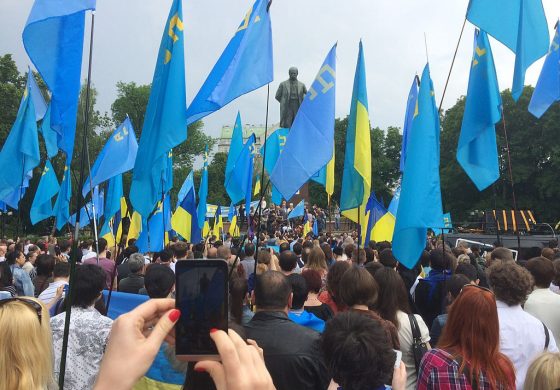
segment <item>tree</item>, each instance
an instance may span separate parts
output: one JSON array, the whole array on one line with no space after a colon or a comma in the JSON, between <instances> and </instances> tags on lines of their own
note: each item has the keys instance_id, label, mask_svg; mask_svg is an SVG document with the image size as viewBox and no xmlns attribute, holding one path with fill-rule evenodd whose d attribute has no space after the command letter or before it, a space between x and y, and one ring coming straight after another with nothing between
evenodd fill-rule
<instances>
[{"instance_id":1,"label":"tree","mask_svg":"<svg viewBox=\"0 0 560 390\"><path fill-rule=\"evenodd\" d=\"M0 111L0 144L3 145L15 120L25 85L25 77L20 74L15 63L12 58L11 54L6 54L0 57L0 107L3 107Z\"/></svg>"}]
</instances>

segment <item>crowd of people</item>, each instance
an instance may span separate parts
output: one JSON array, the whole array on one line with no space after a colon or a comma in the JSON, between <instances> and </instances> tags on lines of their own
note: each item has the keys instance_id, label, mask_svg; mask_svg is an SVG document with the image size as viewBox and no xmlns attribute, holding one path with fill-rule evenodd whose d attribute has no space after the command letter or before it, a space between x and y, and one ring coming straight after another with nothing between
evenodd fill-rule
<instances>
[{"instance_id":1,"label":"crowd of people","mask_svg":"<svg viewBox=\"0 0 560 390\"><path fill-rule=\"evenodd\" d=\"M510 250L499 246L485 253L477 246L462 243L455 248L436 239L427 241L426 249L413 269L404 268L393 255L389 241L358 246L356 234L321 233L318 237L303 237L295 231L275 230L249 242L236 237L213 238L195 245L175 239L160 253L140 253L132 238L122 250L108 247L105 239L82 241L72 253L72 242L46 237L40 240L0 241L0 328L3 334L0 356L0 387L7 389L35 389L56 388L62 356L71 256L78 259L73 279L69 333L65 365L64 389L131 389L154 365L183 379L185 389L385 389L505 389L547 390L560 388L560 355L556 341L560 339L560 250L555 240L530 259L515 261ZM229 265L229 333L212 330L210 336L217 346L222 361L181 362L174 356L174 326L181 313L175 308L175 263L191 259L225 259ZM147 296L151 299L113 321L107 315L107 302L102 298L104 290Z\"/></svg>"}]
</instances>

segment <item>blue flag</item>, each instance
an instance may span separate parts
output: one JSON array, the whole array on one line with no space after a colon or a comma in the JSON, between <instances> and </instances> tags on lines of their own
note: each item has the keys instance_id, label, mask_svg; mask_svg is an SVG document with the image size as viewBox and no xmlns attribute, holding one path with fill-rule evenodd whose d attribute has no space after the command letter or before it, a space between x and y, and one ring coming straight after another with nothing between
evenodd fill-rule
<instances>
[{"instance_id":1,"label":"blue flag","mask_svg":"<svg viewBox=\"0 0 560 390\"><path fill-rule=\"evenodd\" d=\"M163 194L166 194L172 189L173 185L173 151L171 150L167 153L166 166L163 177ZM161 193L161 187L160 190L160 197L162 196Z\"/></svg>"},{"instance_id":2,"label":"blue flag","mask_svg":"<svg viewBox=\"0 0 560 390\"><path fill-rule=\"evenodd\" d=\"M400 160L400 173L404 172L405 163L406 159L407 147L410 137L413 119L415 111L418 94L418 88L419 80L418 76L415 76L408 95L403 131L401 151Z\"/></svg>"},{"instance_id":3,"label":"blue flag","mask_svg":"<svg viewBox=\"0 0 560 390\"><path fill-rule=\"evenodd\" d=\"M30 211L30 220L33 225L53 215L52 199L59 191L60 186L54 170L49 160L47 160L45 164L39 184L36 191Z\"/></svg>"},{"instance_id":4,"label":"blue flag","mask_svg":"<svg viewBox=\"0 0 560 390\"><path fill-rule=\"evenodd\" d=\"M233 217L238 215L237 210L234 204L232 203L231 202L228 212L228 220L231 222L233 218Z\"/></svg>"},{"instance_id":5,"label":"blue flag","mask_svg":"<svg viewBox=\"0 0 560 390\"><path fill-rule=\"evenodd\" d=\"M194 185L190 186L178 207L173 215L171 220L173 229L178 233L186 240L192 243L196 243L200 242L202 238L201 234L201 230L198 226L196 199Z\"/></svg>"},{"instance_id":6,"label":"blue flag","mask_svg":"<svg viewBox=\"0 0 560 390\"><path fill-rule=\"evenodd\" d=\"M157 208L153 215L148 220L147 228L143 228L137 241L135 244L141 253L154 252L160 251L164 249L165 232L170 229L166 229L166 225L171 223L169 218L169 222L167 222L167 216L162 213L168 214L169 207L168 196L164 199L167 204L163 205L160 201Z\"/></svg>"},{"instance_id":7,"label":"blue flag","mask_svg":"<svg viewBox=\"0 0 560 390\"><path fill-rule=\"evenodd\" d=\"M94 187L117 175L119 175L132 169L135 161L138 149L136 138L132 124L127 116L121 125L113 132L101 151L98 156L91 170L91 186ZM90 190L90 182L88 177L82 190L82 195L85 197Z\"/></svg>"},{"instance_id":8,"label":"blue flag","mask_svg":"<svg viewBox=\"0 0 560 390\"><path fill-rule=\"evenodd\" d=\"M407 157L404 171L393 239L393 253L400 263L410 269L416 264L426 244L427 228L441 223L443 213L441 196L439 172L440 150L439 136L440 132L439 117L434 97L433 87L429 71L428 63L423 70L420 86L416 114L413 120L412 131L408 146Z\"/></svg>"},{"instance_id":9,"label":"blue flag","mask_svg":"<svg viewBox=\"0 0 560 390\"><path fill-rule=\"evenodd\" d=\"M70 219L70 213L69 209L71 196L72 192L71 185L70 158L68 155L66 162L59 192L54 206L53 213L56 218L56 226L57 230L61 230L64 226Z\"/></svg>"},{"instance_id":10,"label":"blue flag","mask_svg":"<svg viewBox=\"0 0 560 390\"><path fill-rule=\"evenodd\" d=\"M244 173L240 178L241 182L245 181L245 208L247 216L249 219L251 203L252 195L253 169L254 171L254 154L253 156L254 149L254 145L256 138L253 133L252 136L247 140L246 145L251 143L250 148L248 167Z\"/></svg>"},{"instance_id":11,"label":"blue flag","mask_svg":"<svg viewBox=\"0 0 560 390\"><path fill-rule=\"evenodd\" d=\"M201 229L204 227L204 223L206 219L207 207L208 183L208 147L207 145L204 155L204 163L202 175L198 193L199 202L197 208L198 227Z\"/></svg>"},{"instance_id":12,"label":"blue flag","mask_svg":"<svg viewBox=\"0 0 560 390\"><path fill-rule=\"evenodd\" d=\"M556 26L556 31L547 56L544 63L528 108L531 113L538 118L542 116L554 102L560 100L560 22Z\"/></svg>"},{"instance_id":13,"label":"blue flag","mask_svg":"<svg viewBox=\"0 0 560 390\"><path fill-rule=\"evenodd\" d=\"M467 19L472 23L489 34L509 48L516 54L512 93L514 100L518 100L523 90L525 73L529 66L547 53L549 42L549 35L547 22L543 7L542 0L470 0L467 12Z\"/></svg>"},{"instance_id":14,"label":"blue flag","mask_svg":"<svg viewBox=\"0 0 560 390\"><path fill-rule=\"evenodd\" d=\"M291 219L299 217L303 217L305 212L305 208L304 199L302 199L292 210L288 215L288 219Z\"/></svg>"},{"instance_id":15,"label":"blue flag","mask_svg":"<svg viewBox=\"0 0 560 390\"><path fill-rule=\"evenodd\" d=\"M0 200L4 200L9 199L12 194L17 191L19 193L24 185L25 180L32 178L32 170L40 163L38 135L34 105L30 90L30 83L28 79L17 115L16 119L4 144L0 153L0 168L3 173L0 177Z\"/></svg>"},{"instance_id":16,"label":"blue flag","mask_svg":"<svg viewBox=\"0 0 560 390\"><path fill-rule=\"evenodd\" d=\"M106 194L104 212L105 221L106 223L120 210L121 206L121 199L123 196L123 190L122 173L109 179Z\"/></svg>"},{"instance_id":17,"label":"blue flag","mask_svg":"<svg viewBox=\"0 0 560 390\"><path fill-rule=\"evenodd\" d=\"M260 154L264 156L265 155L264 150L266 145L266 154L264 163L266 171L270 174L274 168L279 157L286 143L289 131L287 128L279 128L269 136L265 143L260 150ZM282 201L282 195L274 185L271 185L272 188L271 193L272 194L271 199L274 204L280 205Z\"/></svg>"},{"instance_id":18,"label":"blue flag","mask_svg":"<svg viewBox=\"0 0 560 390\"><path fill-rule=\"evenodd\" d=\"M185 197L192 187L194 187L194 178L193 171L191 171L185 179L179 191L178 196L177 206L175 207L179 207L179 206Z\"/></svg>"},{"instance_id":19,"label":"blue flag","mask_svg":"<svg viewBox=\"0 0 560 390\"><path fill-rule=\"evenodd\" d=\"M368 213L368 219L365 237L364 246L370 239L372 230L375 225L387 212L387 211L379 201L376 196L374 192L372 191L369 198L365 208L366 214Z\"/></svg>"},{"instance_id":20,"label":"blue flag","mask_svg":"<svg viewBox=\"0 0 560 390\"><path fill-rule=\"evenodd\" d=\"M464 113L457 151L457 160L478 189L480 191L484 190L499 178L499 168L496 138L495 125L501 118L501 100L491 48L485 31L475 32L475 44L472 61Z\"/></svg>"},{"instance_id":21,"label":"blue flag","mask_svg":"<svg viewBox=\"0 0 560 390\"><path fill-rule=\"evenodd\" d=\"M30 67L28 67L27 84L30 95L34 105L36 121L40 121L44 117L47 110L47 105L33 75ZM23 100L22 100L20 104L23 104Z\"/></svg>"},{"instance_id":22,"label":"blue flag","mask_svg":"<svg viewBox=\"0 0 560 390\"><path fill-rule=\"evenodd\" d=\"M234 167L238 157L241 152L243 148L243 130L241 122L240 113L238 112L236 120L232 134L230 146L228 154L225 173L225 177L226 183L229 176Z\"/></svg>"},{"instance_id":23,"label":"blue flag","mask_svg":"<svg viewBox=\"0 0 560 390\"><path fill-rule=\"evenodd\" d=\"M318 237L319 235L318 223L317 219L314 219L313 226L312 225L312 230L314 237Z\"/></svg>"},{"instance_id":24,"label":"blue flag","mask_svg":"<svg viewBox=\"0 0 560 390\"><path fill-rule=\"evenodd\" d=\"M267 0L257 0L245 16L229 43L188 108L188 125L218 110L236 98L269 83L273 80L273 59L271 23Z\"/></svg>"},{"instance_id":25,"label":"blue flag","mask_svg":"<svg viewBox=\"0 0 560 390\"><path fill-rule=\"evenodd\" d=\"M73 154L81 71L86 10L95 10L96 0L55 1L49 0L35 0L23 32L23 42L27 53L43 79L52 93L50 108L50 125L57 133L58 146L65 152L70 162Z\"/></svg>"},{"instance_id":26,"label":"blue flag","mask_svg":"<svg viewBox=\"0 0 560 390\"><path fill-rule=\"evenodd\" d=\"M253 133L247 140L238 156L238 157L229 174L226 178L225 187L229 197L233 203L237 203L247 197L247 188L249 188L249 198L252 193L252 162L253 158L252 153L254 148L253 147L256 138Z\"/></svg>"},{"instance_id":27,"label":"blue flag","mask_svg":"<svg viewBox=\"0 0 560 390\"><path fill-rule=\"evenodd\" d=\"M173 0L169 15L164 31L155 68L150 95L140 139L138 155L142 157L135 160L132 183L130 193L130 199L135 210L144 216L150 215L159 198L161 200L162 183L165 179L168 165L167 158L169 151L173 148L187 139L185 70L182 8L180 0Z\"/></svg>"},{"instance_id":28,"label":"blue flag","mask_svg":"<svg viewBox=\"0 0 560 390\"><path fill-rule=\"evenodd\" d=\"M284 149L277 162L269 178L285 199L291 199L296 192L315 174L331 160L334 146L334 135L336 75L336 43L329 52L312 85L304 99L291 128ZM313 144L313 153L309 153L309 146Z\"/></svg>"},{"instance_id":29,"label":"blue flag","mask_svg":"<svg viewBox=\"0 0 560 390\"><path fill-rule=\"evenodd\" d=\"M41 125L38 130L42 134L46 149L48 158L52 158L58 154L58 142L57 140L58 134L51 126L51 105L49 104Z\"/></svg>"}]
</instances>

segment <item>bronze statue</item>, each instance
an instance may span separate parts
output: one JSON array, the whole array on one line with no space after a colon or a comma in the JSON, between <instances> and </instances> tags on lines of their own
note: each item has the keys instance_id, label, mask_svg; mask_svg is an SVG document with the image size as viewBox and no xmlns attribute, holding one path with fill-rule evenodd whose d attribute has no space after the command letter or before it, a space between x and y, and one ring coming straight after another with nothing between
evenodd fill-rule
<instances>
[{"instance_id":1,"label":"bronze statue","mask_svg":"<svg viewBox=\"0 0 560 390\"><path fill-rule=\"evenodd\" d=\"M292 125L298 110L307 92L305 85L301 82L297 80L298 70L295 66L289 69L289 80L280 83L279 87L276 94L276 99L280 104L280 127L285 128L290 128Z\"/></svg>"}]
</instances>

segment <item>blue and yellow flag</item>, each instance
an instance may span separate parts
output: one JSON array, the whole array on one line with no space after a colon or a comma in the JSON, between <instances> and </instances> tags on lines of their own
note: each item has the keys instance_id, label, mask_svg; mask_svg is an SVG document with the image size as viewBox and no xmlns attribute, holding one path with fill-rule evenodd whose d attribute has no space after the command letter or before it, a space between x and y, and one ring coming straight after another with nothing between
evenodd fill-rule
<instances>
[{"instance_id":1,"label":"blue and yellow flag","mask_svg":"<svg viewBox=\"0 0 560 390\"><path fill-rule=\"evenodd\" d=\"M142 230L136 244L140 252L144 253L151 252L155 252L163 250L168 241L166 232L171 229L171 216L169 196L166 196L163 203L159 201L155 211L148 221L147 228Z\"/></svg>"},{"instance_id":2,"label":"blue and yellow flag","mask_svg":"<svg viewBox=\"0 0 560 390\"><path fill-rule=\"evenodd\" d=\"M261 188L261 180L260 175L257 175L256 177L254 189L253 194L253 196L257 196L260 194Z\"/></svg>"},{"instance_id":3,"label":"blue and yellow flag","mask_svg":"<svg viewBox=\"0 0 560 390\"><path fill-rule=\"evenodd\" d=\"M512 93L514 100L518 100L523 90L525 73L529 66L547 53L549 44L549 35L546 17L541 0L470 0L467 12L467 19L472 23L489 34L509 48L516 54Z\"/></svg>"},{"instance_id":4,"label":"blue and yellow flag","mask_svg":"<svg viewBox=\"0 0 560 390\"><path fill-rule=\"evenodd\" d=\"M538 118L542 116L554 102L560 100L560 23L557 22L555 34L550 46L549 52L544 63L529 105L529 111Z\"/></svg>"},{"instance_id":5,"label":"blue and yellow flag","mask_svg":"<svg viewBox=\"0 0 560 390\"><path fill-rule=\"evenodd\" d=\"M232 134L230 146L226 165L225 176L225 180L227 183L228 178L232 171L243 148L243 130L239 111L237 114L236 120Z\"/></svg>"},{"instance_id":6,"label":"blue and yellow flag","mask_svg":"<svg viewBox=\"0 0 560 390\"><path fill-rule=\"evenodd\" d=\"M264 163L266 171L270 174L273 170L280 155L286 143L289 131L287 128L279 128L270 135L260 150L260 154L264 156L265 155L264 150L266 147L266 154ZM271 193L271 202L277 205L280 205L282 201L282 195L274 185L271 185L272 188Z\"/></svg>"},{"instance_id":7,"label":"blue and yellow flag","mask_svg":"<svg viewBox=\"0 0 560 390\"><path fill-rule=\"evenodd\" d=\"M374 227L377 223L387 212L387 211L383 206L378 200L376 196L374 191L372 191L369 198L365 208L366 217L367 221L367 225L364 236L363 235L364 239L363 243L364 247L371 238L372 232Z\"/></svg>"},{"instance_id":8,"label":"blue and yellow flag","mask_svg":"<svg viewBox=\"0 0 560 390\"><path fill-rule=\"evenodd\" d=\"M3 173L0 177L0 200L7 201L14 192L20 193L25 181L31 179L33 168L39 165L40 160L38 134L34 104L31 94L31 90L30 77L27 82L15 121L5 142L0 153L0 168Z\"/></svg>"},{"instance_id":9,"label":"blue and yellow flag","mask_svg":"<svg viewBox=\"0 0 560 390\"><path fill-rule=\"evenodd\" d=\"M393 253L399 262L410 269L416 265L426 244L427 234L427 228L441 223L443 216L439 173L440 155L440 145L439 141L440 127L439 116L435 101L432 81L430 77L429 66L427 63L422 74L416 113L414 118L401 189L400 199L397 213L393 239Z\"/></svg>"},{"instance_id":10,"label":"blue and yellow flag","mask_svg":"<svg viewBox=\"0 0 560 390\"><path fill-rule=\"evenodd\" d=\"M289 213L287 219L291 219L299 217L303 217L305 213L305 201L303 198Z\"/></svg>"},{"instance_id":11,"label":"blue and yellow flag","mask_svg":"<svg viewBox=\"0 0 560 390\"><path fill-rule=\"evenodd\" d=\"M216 236L219 240L221 236L221 232L223 232L223 222L221 212L221 208L222 207L218 206L214 217L214 223L213 230L212 234Z\"/></svg>"},{"instance_id":12,"label":"blue and yellow flag","mask_svg":"<svg viewBox=\"0 0 560 390\"><path fill-rule=\"evenodd\" d=\"M320 184L324 187L327 194L329 203L331 197L334 192L334 188L335 176L334 178L335 170L335 151L333 146L332 157L327 164L323 167L314 175L310 179Z\"/></svg>"},{"instance_id":13,"label":"blue and yellow flag","mask_svg":"<svg viewBox=\"0 0 560 390\"><path fill-rule=\"evenodd\" d=\"M328 53L313 83L305 97L290 129L284 150L280 155L273 170L270 175L270 180L279 191L285 199L291 199L295 193L333 158L336 85L336 43ZM309 145L313 145L313 153L309 153Z\"/></svg>"},{"instance_id":14,"label":"blue and yellow flag","mask_svg":"<svg viewBox=\"0 0 560 390\"><path fill-rule=\"evenodd\" d=\"M251 197L252 193L252 167L253 155L252 155L256 138L254 134L252 134L245 143L229 175L226 179L225 187L229 197L233 203L237 203L247 198L247 191L249 192L248 196Z\"/></svg>"},{"instance_id":15,"label":"blue and yellow flag","mask_svg":"<svg viewBox=\"0 0 560 390\"><path fill-rule=\"evenodd\" d=\"M209 74L206 80L188 108L188 125L218 110L236 98L269 83L273 80L273 58L271 20L268 10L269 0L256 0L254 4L246 14L229 43Z\"/></svg>"},{"instance_id":16,"label":"blue and yellow flag","mask_svg":"<svg viewBox=\"0 0 560 390\"><path fill-rule=\"evenodd\" d=\"M199 198L197 209L198 227L203 230L206 219L207 207L208 185L208 146L206 146L204 157L204 162L202 174L198 194L198 200Z\"/></svg>"},{"instance_id":17,"label":"blue and yellow flag","mask_svg":"<svg viewBox=\"0 0 560 390\"><path fill-rule=\"evenodd\" d=\"M238 212L233 202L230 206L228 214L228 218L230 222L229 233L232 237L236 237L240 235L240 233L239 228L237 224L237 220Z\"/></svg>"},{"instance_id":18,"label":"blue and yellow flag","mask_svg":"<svg viewBox=\"0 0 560 390\"><path fill-rule=\"evenodd\" d=\"M395 225L395 217L397 213L400 197L400 187L398 187L395 192L393 198L390 203L386 213L376 222L371 232L370 239L379 242L385 241L392 242L393 236Z\"/></svg>"},{"instance_id":19,"label":"blue and yellow flag","mask_svg":"<svg viewBox=\"0 0 560 390\"><path fill-rule=\"evenodd\" d=\"M187 190L187 193L173 215L171 220L172 228L187 241L192 243L196 243L200 242L202 238L201 234L201 230L198 225L198 221L196 203L196 198L194 184Z\"/></svg>"},{"instance_id":20,"label":"blue and yellow flag","mask_svg":"<svg viewBox=\"0 0 560 390\"><path fill-rule=\"evenodd\" d=\"M162 182L166 181L168 166L168 153L172 148L186 140L187 136L187 127L185 73L184 46L182 8L180 0L174 0L172 5L164 31L158 55L149 99L138 149L139 158L135 162L130 193L130 199L135 210L144 216L150 215L159 198L161 200Z\"/></svg>"},{"instance_id":21,"label":"blue and yellow flag","mask_svg":"<svg viewBox=\"0 0 560 390\"><path fill-rule=\"evenodd\" d=\"M132 169L134 165L138 149L135 133L128 115L121 125L113 132L101 151L98 156L91 170L91 185L94 187L117 175L119 175ZM88 177L82 190L82 194L85 198L90 189L90 182Z\"/></svg>"},{"instance_id":22,"label":"blue and yellow flag","mask_svg":"<svg viewBox=\"0 0 560 390\"><path fill-rule=\"evenodd\" d=\"M491 48L486 33L482 31L475 31L475 44L471 66L467 95L457 151L457 160L461 166L476 186L479 191L484 190L499 178L499 167L495 125L501 118L501 107L502 103L497 80Z\"/></svg>"},{"instance_id":23,"label":"blue and yellow flag","mask_svg":"<svg viewBox=\"0 0 560 390\"><path fill-rule=\"evenodd\" d=\"M365 63L362 44L360 40L358 58L354 82L352 99L346 137L346 144L344 166L341 193L340 208L343 215L355 222L365 223L365 209L371 190L371 146L370 125L368 113L368 103L366 85Z\"/></svg>"},{"instance_id":24,"label":"blue and yellow flag","mask_svg":"<svg viewBox=\"0 0 560 390\"><path fill-rule=\"evenodd\" d=\"M416 75L411 86L408 96L404 123L402 140L400 161L400 165L399 169L401 173L404 171L405 161L406 161L407 147L410 138L410 134L417 101L419 80L418 76Z\"/></svg>"},{"instance_id":25,"label":"blue and yellow flag","mask_svg":"<svg viewBox=\"0 0 560 390\"><path fill-rule=\"evenodd\" d=\"M56 226L57 230L61 230L64 226L70 219L70 211L69 209L72 190L71 185L70 158L68 155L64 170L63 177L61 183L59 192L54 206L53 213L56 218Z\"/></svg>"},{"instance_id":26,"label":"blue and yellow flag","mask_svg":"<svg viewBox=\"0 0 560 390\"><path fill-rule=\"evenodd\" d=\"M44 167L42 174L30 211L30 220L33 225L53 215L52 199L59 191L60 186L54 170L49 160L47 160Z\"/></svg>"},{"instance_id":27,"label":"blue and yellow flag","mask_svg":"<svg viewBox=\"0 0 560 390\"><path fill-rule=\"evenodd\" d=\"M53 1L49 0L35 0L23 32L23 44L30 58L48 87L52 94L50 106L50 125L57 133L58 147L66 153L68 163L72 160L74 144L81 71L85 20L85 14L87 10L95 10L96 0Z\"/></svg>"}]
</instances>

